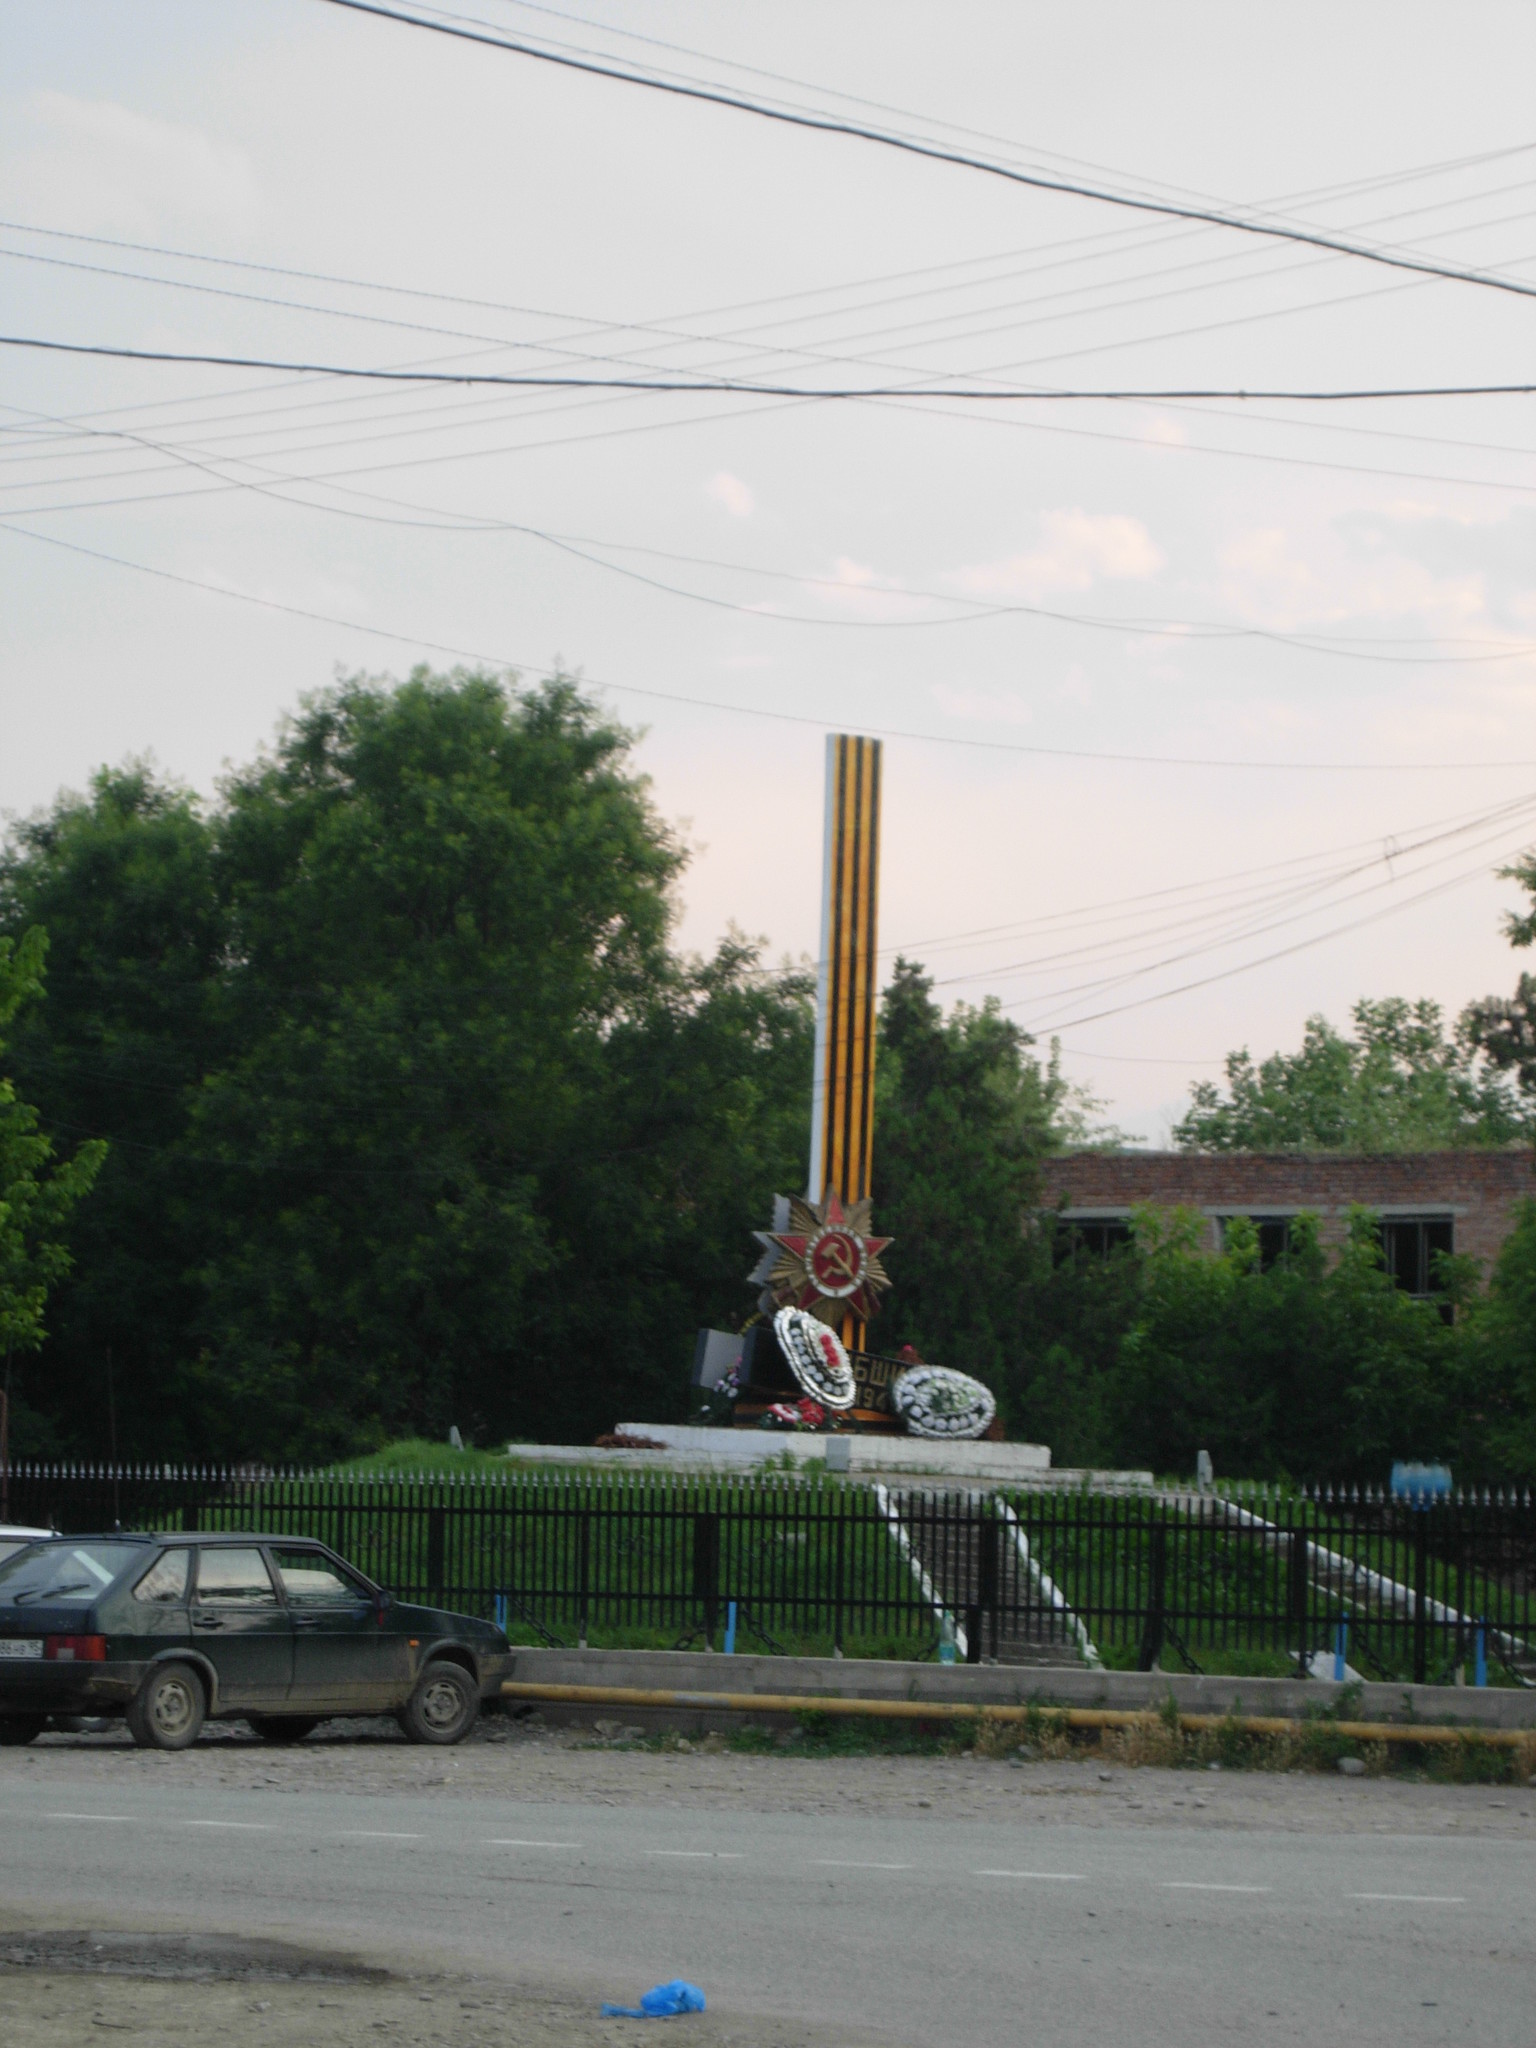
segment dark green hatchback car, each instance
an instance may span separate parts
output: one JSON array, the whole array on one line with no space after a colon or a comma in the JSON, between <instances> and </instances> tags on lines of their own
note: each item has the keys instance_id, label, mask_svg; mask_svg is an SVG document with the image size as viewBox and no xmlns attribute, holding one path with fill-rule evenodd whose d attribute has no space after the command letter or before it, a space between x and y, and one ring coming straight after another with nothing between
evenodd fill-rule
<instances>
[{"instance_id":1,"label":"dark green hatchback car","mask_svg":"<svg viewBox=\"0 0 1536 2048\"><path fill-rule=\"evenodd\" d=\"M187 1748L208 1717L243 1718L266 1740L296 1741L329 1716L391 1713L414 1742L453 1743L464 1738L511 1668L504 1632L481 1619L397 1601L323 1545L308 1539L250 1534L139 1536L66 1536L37 1542L0 1561L0 1745L30 1742L53 1717L123 1715L136 1744L165 1749Z\"/></svg>"}]
</instances>

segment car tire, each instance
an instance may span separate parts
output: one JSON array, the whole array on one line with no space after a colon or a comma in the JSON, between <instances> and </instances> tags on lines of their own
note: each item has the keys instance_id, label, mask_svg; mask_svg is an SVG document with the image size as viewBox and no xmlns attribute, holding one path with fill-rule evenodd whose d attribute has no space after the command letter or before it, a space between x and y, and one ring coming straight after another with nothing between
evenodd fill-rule
<instances>
[{"instance_id":1,"label":"car tire","mask_svg":"<svg viewBox=\"0 0 1536 2048\"><path fill-rule=\"evenodd\" d=\"M132 1740L138 1747L177 1751L191 1747L201 1730L206 1714L206 1694L202 1678L192 1666L179 1663L156 1665L128 1706L125 1717Z\"/></svg>"},{"instance_id":2,"label":"car tire","mask_svg":"<svg viewBox=\"0 0 1536 2048\"><path fill-rule=\"evenodd\" d=\"M458 1664L441 1660L428 1664L399 1720L407 1739L415 1743L449 1745L462 1741L471 1731L478 1719L480 1708L479 1690L473 1678Z\"/></svg>"},{"instance_id":3,"label":"car tire","mask_svg":"<svg viewBox=\"0 0 1536 2048\"><path fill-rule=\"evenodd\" d=\"M306 1738L319 1723L319 1717L290 1715L247 1716L248 1724L259 1738L265 1742L279 1745L297 1743Z\"/></svg>"},{"instance_id":4,"label":"car tire","mask_svg":"<svg viewBox=\"0 0 1536 2048\"><path fill-rule=\"evenodd\" d=\"M24 1746L32 1742L44 1729L47 1719L45 1715L31 1714L0 1716L0 1747Z\"/></svg>"}]
</instances>

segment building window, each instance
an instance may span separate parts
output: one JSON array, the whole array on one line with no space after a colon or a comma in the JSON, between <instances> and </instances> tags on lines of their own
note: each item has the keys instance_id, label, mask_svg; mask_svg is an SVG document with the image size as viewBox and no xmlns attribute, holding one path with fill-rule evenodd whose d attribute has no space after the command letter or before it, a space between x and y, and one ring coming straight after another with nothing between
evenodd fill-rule
<instances>
[{"instance_id":1,"label":"building window","mask_svg":"<svg viewBox=\"0 0 1536 2048\"><path fill-rule=\"evenodd\" d=\"M1381 1234L1386 1266L1398 1287L1417 1298L1438 1297L1444 1290L1434 1267L1434 1256L1438 1253L1451 1254L1454 1249L1454 1223L1448 1216L1414 1217L1392 1217L1382 1218Z\"/></svg>"},{"instance_id":2,"label":"building window","mask_svg":"<svg viewBox=\"0 0 1536 2048\"><path fill-rule=\"evenodd\" d=\"M1256 1227L1259 1243L1259 1269L1264 1273L1285 1262L1289 1254L1291 1219L1284 1216L1267 1216L1260 1214L1250 1214L1246 1219ZM1238 1218L1226 1216L1220 1219L1221 1233L1224 1247L1231 1226Z\"/></svg>"},{"instance_id":3,"label":"building window","mask_svg":"<svg viewBox=\"0 0 1536 2048\"><path fill-rule=\"evenodd\" d=\"M1072 1257L1088 1256L1102 1259L1133 1242L1129 1218L1063 1218L1058 1227L1055 1246L1056 1261L1060 1263Z\"/></svg>"}]
</instances>

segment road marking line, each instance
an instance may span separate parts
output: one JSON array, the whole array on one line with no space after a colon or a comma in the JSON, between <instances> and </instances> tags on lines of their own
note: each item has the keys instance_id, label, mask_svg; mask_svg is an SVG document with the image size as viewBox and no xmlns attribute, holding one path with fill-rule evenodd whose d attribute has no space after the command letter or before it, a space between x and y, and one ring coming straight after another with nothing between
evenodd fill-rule
<instances>
[{"instance_id":1,"label":"road marking line","mask_svg":"<svg viewBox=\"0 0 1536 2048\"><path fill-rule=\"evenodd\" d=\"M1043 1881L1076 1882L1087 1881L1083 1874L1000 1869L979 1869L971 1874L982 1876L1025 1879Z\"/></svg>"},{"instance_id":2,"label":"road marking line","mask_svg":"<svg viewBox=\"0 0 1536 2048\"><path fill-rule=\"evenodd\" d=\"M199 1819L182 1822L189 1827L228 1829L247 1831L274 1831L276 1824L256 1823L227 1820Z\"/></svg>"},{"instance_id":3,"label":"road marking line","mask_svg":"<svg viewBox=\"0 0 1536 2048\"><path fill-rule=\"evenodd\" d=\"M533 1840L517 1838L487 1838L484 1845L491 1846L509 1846L554 1849L577 1849L583 1845L577 1841Z\"/></svg>"},{"instance_id":4,"label":"road marking line","mask_svg":"<svg viewBox=\"0 0 1536 2048\"><path fill-rule=\"evenodd\" d=\"M1271 1887L1267 1886L1213 1883L1189 1881L1165 1881L1160 1888L1216 1892L1254 1894L1270 1892Z\"/></svg>"},{"instance_id":5,"label":"road marking line","mask_svg":"<svg viewBox=\"0 0 1536 2048\"><path fill-rule=\"evenodd\" d=\"M723 1860L743 1860L745 1852L723 1852L667 1849L654 1849L643 1852L649 1856L694 1859Z\"/></svg>"},{"instance_id":6,"label":"road marking line","mask_svg":"<svg viewBox=\"0 0 1536 2048\"><path fill-rule=\"evenodd\" d=\"M341 1830L343 1838L402 1840L412 1840L423 1839L419 1833L392 1831Z\"/></svg>"},{"instance_id":7,"label":"road marking line","mask_svg":"<svg viewBox=\"0 0 1536 2048\"><path fill-rule=\"evenodd\" d=\"M1351 1899L1363 1901L1409 1903L1459 1904L1468 1902L1461 1896L1433 1895L1414 1895L1362 1893L1348 1895Z\"/></svg>"},{"instance_id":8,"label":"road marking line","mask_svg":"<svg viewBox=\"0 0 1536 2048\"><path fill-rule=\"evenodd\" d=\"M68 1812L49 1812L44 1817L63 1821L127 1823L133 1817L107 1814L92 1814Z\"/></svg>"},{"instance_id":9,"label":"road marking line","mask_svg":"<svg viewBox=\"0 0 1536 2048\"><path fill-rule=\"evenodd\" d=\"M828 1867L890 1871L908 1870L914 1867L908 1863L869 1862L838 1859L815 1859L816 1864L821 1867Z\"/></svg>"}]
</instances>

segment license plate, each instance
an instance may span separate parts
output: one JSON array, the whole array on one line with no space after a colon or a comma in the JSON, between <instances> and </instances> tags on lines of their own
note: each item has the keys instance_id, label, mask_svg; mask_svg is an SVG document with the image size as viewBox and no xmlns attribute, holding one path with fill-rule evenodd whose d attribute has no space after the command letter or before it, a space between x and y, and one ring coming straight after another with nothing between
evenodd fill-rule
<instances>
[{"instance_id":1,"label":"license plate","mask_svg":"<svg viewBox=\"0 0 1536 2048\"><path fill-rule=\"evenodd\" d=\"M43 1641L39 1638L0 1638L0 1659L8 1658L17 1659L41 1659L43 1655Z\"/></svg>"}]
</instances>

